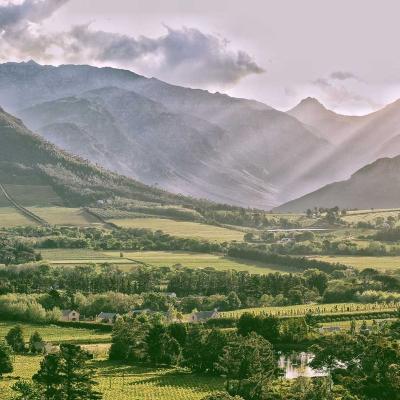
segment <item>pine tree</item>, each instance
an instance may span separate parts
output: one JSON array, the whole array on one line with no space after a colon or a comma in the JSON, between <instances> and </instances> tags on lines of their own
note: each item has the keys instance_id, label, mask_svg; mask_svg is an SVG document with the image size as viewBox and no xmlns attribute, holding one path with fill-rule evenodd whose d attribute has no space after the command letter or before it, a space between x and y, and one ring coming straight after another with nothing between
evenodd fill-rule
<instances>
[{"instance_id":1,"label":"pine tree","mask_svg":"<svg viewBox=\"0 0 400 400\"><path fill-rule=\"evenodd\" d=\"M33 376L33 381L42 386L44 394L44 399L49 400L97 400L102 398L101 394L93 389L96 383L94 380L94 372L87 364L91 357L89 353L83 350L78 346L70 344L61 344L59 353L47 355L42 362L38 373Z\"/></svg>"},{"instance_id":2,"label":"pine tree","mask_svg":"<svg viewBox=\"0 0 400 400\"><path fill-rule=\"evenodd\" d=\"M4 343L0 343L0 379L4 373L11 373L13 370L13 368L10 355L11 355L11 350L9 346L8 346Z\"/></svg>"},{"instance_id":3,"label":"pine tree","mask_svg":"<svg viewBox=\"0 0 400 400\"><path fill-rule=\"evenodd\" d=\"M16 326L10 329L5 338L7 343L12 349L13 351L17 353L21 353L25 351L25 343L24 341L22 328L20 325L16 325Z\"/></svg>"}]
</instances>

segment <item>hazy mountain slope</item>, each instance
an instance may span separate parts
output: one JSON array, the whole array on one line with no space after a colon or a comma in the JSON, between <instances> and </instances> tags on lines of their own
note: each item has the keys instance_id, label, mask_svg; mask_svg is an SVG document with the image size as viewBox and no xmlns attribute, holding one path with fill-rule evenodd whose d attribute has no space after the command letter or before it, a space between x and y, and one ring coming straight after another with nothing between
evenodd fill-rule
<instances>
[{"instance_id":1,"label":"hazy mountain slope","mask_svg":"<svg viewBox=\"0 0 400 400\"><path fill-rule=\"evenodd\" d=\"M232 202L233 197L236 204L248 206L249 202L263 208L270 200L268 183L255 180L252 176L231 168L230 157L224 155L224 142L227 142L226 132L217 126L193 116L173 113L162 105L133 92L113 87L109 87L86 92L80 95L39 104L19 112L19 116L47 139L74 153L119 172L132 176L146 183L160 185L164 188L176 192L181 192L197 197L206 197L219 202ZM82 135L80 141L77 135Z\"/></svg>"},{"instance_id":2,"label":"hazy mountain slope","mask_svg":"<svg viewBox=\"0 0 400 400\"><path fill-rule=\"evenodd\" d=\"M379 158L396 156L400 153L395 149L399 149L399 140L395 138L400 134L400 101L395 102L373 113L364 116L354 117L342 116L327 110L314 100L306 99L288 113L310 124L314 124L314 129L325 132L325 136L334 137L339 131L339 136L346 139L337 144L330 152L319 158L315 157L309 168L304 170L298 178L299 181L316 183L322 186L328 183L347 179L357 170Z\"/></svg>"},{"instance_id":3,"label":"hazy mountain slope","mask_svg":"<svg viewBox=\"0 0 400 400\"><path fill-rule=\"evenodd\" d=\"M194 200L175 195L147 186L128 178L123 177L94 166L87 162L63 152L53 145L30 132L19 120L0 109L0 182L5 184L34 185L50 185L67 204L83 205L98 199L106 199L118 196L146 201L152 201L171 204L195 204Z\"/></svg>"},{"instance_id":4,"label":"hazy mountain slope","mask_svg":"<svg viewBox=\"0 0 400 400\"><path fill-rule=\"evenodd\" d=\"M349 138L363 123L363 117L342 115L336 113L326 108L315 98L308 97L302 100L300 103L290 110L286 112L311 128L312 131L334 144L338 144Z\"/></svg>"},{"instance_id":5,"label":"hazy mountain slope","mask_svg":"<svg viewBox=\"0 0 400 400\"><path fill-rule=\"evenodd\" d=\"M67 65L58 67L43 66L30 62L26 63L8 63L0 65L0 101L11 109L18 109L17 115L22 116L29 126L35 128L51 140L58 138L58 144L71 146L68 150L86 157L92 153L91 160L150 184L160 184L163 188L196 196L234 204L267 208L316 188L318 183L308 182L307 186L297 178L304 170L308 170L310 161L328 152L331 147L327 141L317 137L295 118L256 101L232 98L223 94L185 88L167 84L156 79L148 79L127 71L86 66ZM72 140L60 138L64 134L70 137L71 132L57 124L61 123L75 124L86 138L82 143L97 150L93 153L87 149L73 148ZM119 159L115 160L116 149L112 146L120 143ZM93 120L97 112L101 114L98 125ZM61 109L66 105L75 111L70 113ZM96 151L102 147L106 156ZM48 128L49 124L55 130L51 133ZM39 113L45 113L42 121Z\"/></svg>"},{"instance_id":6,"label":"hazy mountain slope","mask_svg":"<svg viewBox=\"0 0 400 400\"><path fill-rule=\"evenodd\" d=\"M277 207L275 211L304 211L309 208L318 207L331 207L368 209L371 208L392 208L400 206L400 156L392 158L382 158L362 168L352 175L350 179L343 181L330 184L316 191Z\"/></svg>"}]
</instances>

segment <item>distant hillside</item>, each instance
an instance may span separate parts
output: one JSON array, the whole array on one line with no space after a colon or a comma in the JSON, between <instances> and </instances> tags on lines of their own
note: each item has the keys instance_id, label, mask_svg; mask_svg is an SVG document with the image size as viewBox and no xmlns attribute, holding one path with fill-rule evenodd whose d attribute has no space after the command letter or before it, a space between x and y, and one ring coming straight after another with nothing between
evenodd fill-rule
<instances>
[{"instance_id":1,"label":"distant hillside","mask_svg":"<svg viewBox=\"0 0 400 400\"><path fill-rule=\"evenodd\" d=\"M352 175L350 179L343 181L330 184L316 191L277 207L275 210L281 212L295 212L304 211L309 208L320 207L331 207L368 209L371 208L393 208L400 207L400 156L392 158L382 158L362 168Z\"/></svg>"},{"instance_id":2,"label":"distant hillside","mask_svg":"<svg viewBox=\"0 0 400 400\"><path fill-rule=\"evenodd\" d=\"M296 118L310 128L315 133L334 144L339 144L349 138L354 132L358 128L363 124L363 117L353 116L341 115L329 110L316 99L309 97L304 99L297 105L286 113Z\"/></svg>"},{"instance_id":3,"label":"distant hillside","mask_svg":"<svg viewBox=\"0 0 400 400\"><path fill-rule=\"evenodd\" d=\"M302 182L297 176L309 170L311 161L331 151L331 145L295 118L256 101L234 98L222 94L171 85L153 78L149 79L127 71L109 68L97 68L89 66L65 65L57 67L39 65L33 62L0 64L0 103L23 119L27 126L61 147L117 172L173 192L209 199L219 202L265 209L318 187L319 182Z\"/></svg>"},{"instance_id":4,"label":"distant hillside","mask_svg":"<svg viewBox=\"0 0 400 400\"><path fill-rule=\"evenodd\" d=\"M61 198L68 205L84 205L100 199L111 199L117 196L130 199L168 204L196 204L195 200L170 194L164 191L147 186L128 178L107 171L77 157L72 156L60 150L56 147L28 130L21 121L0 109L0 183L16 185L27 185L27 189L33 185L50 186Z\"/></svg>"},{"instance_id":5,"label":"distant hillside","mask_svg":"<svg viewBox=\"0 0 400 400\"><path fill-rule=\"evenodd\" d=\"M348 179L353 173L367 164L371 163L380 158L396 156L400 154L400 100L388 105L380 110L364 116L350 116L340 115L328 110L316 100L308 98L304 100L288 113L306 124L313 132L330 140L334 145L329 152L320 157L315 157L307 170L303 169L297 179L301 182L319 183L320 187L328 183Z\"/></svg>"}]
</instances>

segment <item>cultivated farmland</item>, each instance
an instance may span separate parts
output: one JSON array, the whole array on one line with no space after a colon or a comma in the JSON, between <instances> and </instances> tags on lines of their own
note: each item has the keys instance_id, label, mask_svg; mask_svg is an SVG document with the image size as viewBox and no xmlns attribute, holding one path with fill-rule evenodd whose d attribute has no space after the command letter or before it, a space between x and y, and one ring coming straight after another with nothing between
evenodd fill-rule
<instances>
[{"instance_id":1,"label":"cultivated farmland","mask_svg":"<svg viewBox=\"0 0 400 400\"><path fill-rule=\"evenodd\" d=\"M223 242L236 240L237 241L243 240L243 232L231 229L224 228L216 226L192 222L181 221L177 221L169 219L159 218L125 218L123 219L110 219L109 221L121 227L128 228L145 228L153 230L160 230L171 235L188 238L197 238L206 240Z\"/></svg>"}]
</instances>

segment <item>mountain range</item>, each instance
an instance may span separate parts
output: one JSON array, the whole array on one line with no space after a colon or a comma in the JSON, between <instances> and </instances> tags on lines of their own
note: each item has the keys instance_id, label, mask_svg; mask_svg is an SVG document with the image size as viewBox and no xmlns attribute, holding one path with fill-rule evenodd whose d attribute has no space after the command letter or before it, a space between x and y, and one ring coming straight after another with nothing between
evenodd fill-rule
<instances>
[{"instance_id":1,"label":"mountain range","mask_svg":"<svg viewBox=\"0 0 400 400\"><path fill-rule=\"evenodd\" d=\"M117 172L173 192L226 203L266 209L308 191L296 178L299 171L318 155L327 153L332 147L330 143L314 134L295 118L257 101L233 98L223 94L174 86L153 78L149 79L125 70L74 65L43 66L31 61L26 63L6 63L0 65L0 103L5 109L22 118L28 127L68 151ZM290 193L290 197L280 198L283 192ZM291 190L284 190L289 182Z\"/></svg>"},{"instance_id":2,"label":"mountain range","mask_svg":"<svg viewBox=\"0 0 400 400\"><path fill-rule=\"evenodd\" d=\"M59 149L39 136L34 134L25 127L22 121L7 113L0 107L0 184L26 186L30 191L34 185L40 187L46 186L51 188L62 200L65 205L71 205L82 206L90 204L98 200L106 200L118 197L133 200L164 205L175 205L192 207L199 202L189 198L171 194L156 188L150 187L126 177L108 171L103 168L94 165L76 156L71 155Z\"/></svg>"},{"instance_id":3,"label":"mountain range","mask_svg":"<svg viewBox=\"0 0 400 400\"><path fill-rule=\"evenodd\" d=\"M285 113L257 101L230 97L224 94L172 85L154 78L147 78L125 70L78 65L44 66L32 62L0 64L0 105L23 120L27 127L64 150L114 172L155 187L179 194L247 207L269 209L283 204L282 209L299 211L295 198L304 199L307 194L312 197L320 188L337 181L354 182L355 172L381 158L397 156L400 152L400 100L366 116L353 116L341 115L329 110L314 98L303 99L297 106ZM310 202L317 206L329 206L332 202L322 197L316 197Z\"/></svg>"}]
</instances>

